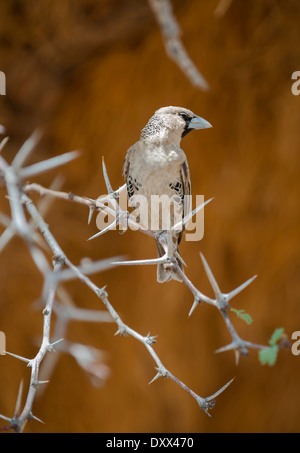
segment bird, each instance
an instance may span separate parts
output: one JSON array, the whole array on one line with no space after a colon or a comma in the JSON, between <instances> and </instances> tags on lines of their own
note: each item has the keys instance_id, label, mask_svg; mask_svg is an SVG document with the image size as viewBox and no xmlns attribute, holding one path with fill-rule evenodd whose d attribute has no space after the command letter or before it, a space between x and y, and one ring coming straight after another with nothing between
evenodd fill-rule
<instances>
[{"instance_id":1,"label":"bird","mask_svg":"<svg viewBox=\"0 0 300 453\"><path fill-rule=\"evenodd\" d=\"M167 106L157 110L142 130L139 140L128 149L123 165L122 174L126 182L128 202L131 207L136 209L138 221L143 225L147 224L149 229L156 232L156 242L158 257L164 256L166 252L159 239L159 235L176 224L179 215L181 221L189 211L190 207L191 184L190 173L187 158L180 146L181 140L192 130L209 128L213 126L209 122L185 108L173 106ZM172 280L182 281L182 277L176 266L171 266L165 263L159 263L157 267L157 282L162 283ZM178 267L182 269L182 260L177 250L184 233L184 227L172 237ZM157 196L163 200L160 211L151 209L151 201ZM168 216L169 221L168 226L162 225L164 209L169 209ZM173 208L167 207L168 198L173 200ZM151 219L151 223L149 227L149 219Z\"/></svg>"}]
</instances>

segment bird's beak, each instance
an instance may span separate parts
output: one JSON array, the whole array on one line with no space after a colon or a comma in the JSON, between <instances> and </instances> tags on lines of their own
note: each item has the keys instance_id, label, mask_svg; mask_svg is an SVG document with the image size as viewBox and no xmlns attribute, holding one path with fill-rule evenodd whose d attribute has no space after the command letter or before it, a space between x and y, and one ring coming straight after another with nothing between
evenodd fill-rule
<instances>
[{"instance_id":1,"label":"bird's beak","mask_svg":"<svg viewBox=\"0 0 300 453\"><path fill-rule=\"evenodd\" d=\"M212 126L209 122L202 118L198 116L194 116L190 121L188 127L188 129L200 129L211 128Z\"/></svg>"}]
</instances>

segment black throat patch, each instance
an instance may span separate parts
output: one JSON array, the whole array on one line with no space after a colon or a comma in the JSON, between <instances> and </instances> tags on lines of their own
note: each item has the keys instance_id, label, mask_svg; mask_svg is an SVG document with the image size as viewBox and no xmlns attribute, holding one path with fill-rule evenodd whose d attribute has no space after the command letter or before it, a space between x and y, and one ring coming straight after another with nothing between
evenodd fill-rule
<instances>
[{"instance_id":1,"label":"black throat patch","mask_svg":"<svg viewBox=\"0 0 300 453\"><path fill-rule=\"evenodd\" d=\"M183 138L185 136L190 132L191 132L192 129L189 128L191 119L187 119L185 123L186 123L185 126L184 130L181 137Z\"/></svg>"}]
</instances>

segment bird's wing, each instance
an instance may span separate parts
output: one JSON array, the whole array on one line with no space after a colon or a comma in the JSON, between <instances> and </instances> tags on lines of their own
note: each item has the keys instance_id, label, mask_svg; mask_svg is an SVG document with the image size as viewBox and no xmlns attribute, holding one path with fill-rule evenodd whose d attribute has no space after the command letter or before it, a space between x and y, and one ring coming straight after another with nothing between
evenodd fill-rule
<instances>
[{"instance_id":1,"label":"bird's wing","mask_svg":"<svg viewBox=\"0 0 300 453\"><path fill-rule=\"evenodd\" d=\"M190 204L191 186L191 182L189 169L188 164L186 159L182 164L181 169L181 180L183 196L184 210L184 216L186 216L189 212L190 208Z\"/></svg>"},{"instance_id":2,"label":"bird's wing","mask_svg":"<svg viewBox=\"0 0 300 453\"><path fill-rule=\"evenodd\" d=\"M131 200L132 196L138 193L140 186L140 184L134 179L130 173L130 160L131 154L133 150L132 147L128 149L127 154L124 161L122 170L122 174L126 182L127 188L128 199Z\"/></svg>"},{"instance_id":3,"label":"bird's wing","mask_svg":"<svg viewBox=\"0 0 300 453\"><path fill-rule=\"evenodd\" d=\"M191 186L191 182L189 169L188 164L186 159L182 164L181 167L180 171L181 187L181 197L183 204L183 219L190 211L190 204ZM178 240L178 244L180 244L185 229L183 226L182 230L179 235Z\"/></svg>"},{"instance_id":4,"label":"bird's wing","mask_svg":"<svg viewBox=\"0 0 300 453\"><path fill-rule=\"evenodd\" d=\"M126 182L127 188L128 199L130 199L134 194L132 187L130 183L130 177L129 173L130 165L130 147L127 152L126 156L124 160L122 170L122 174Z\"/></svg>"},{"instance_id":5,"label":"bird's wing","mask_svg":"<svg viewBox=\"0 0 300 453\"><path fill-rule=\"evenodd\" d=\"M127 178L129 170L130 163L129 163L130 147L127 152L126 156L123 163L122 172L122 176L123 176L126 181L127 179Z\"/></svg>"}]
</instances>

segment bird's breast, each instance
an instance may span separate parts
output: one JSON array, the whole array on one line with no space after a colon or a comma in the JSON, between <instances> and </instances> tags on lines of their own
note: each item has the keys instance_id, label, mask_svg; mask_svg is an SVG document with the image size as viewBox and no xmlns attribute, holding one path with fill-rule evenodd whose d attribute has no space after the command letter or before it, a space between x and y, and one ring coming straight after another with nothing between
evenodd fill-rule
<instances>
[{"instance_id":1,"label":"bird's breast","mask_svg":"<svg viewBox=\"0 0 300 453\"><path fill-rule=\"evenodd\" d=\"M181 165L185 158L184 152L178 147L168 146L162 147L151 147L145 148L142 154L142 159L145 166L157 168L162 168L175 167Z\"/></svg>"},{"instance_id":2,"label":"bird's breast","mask_svg":"<svg viewBox=\"0 0 300 453\"><path fill-rule=\"evenodd\" d=\"M146 150L142 153L138 152L139 155L130 160L130 174L136 184L138 194L148 197L153 194L165 194L171 197L174 192L170 185L180 179L180 169L185 157L184 153L178 153L178 151L171 149L167 151L159 149L154 150Z\"/></svg>"}]
</instances>

